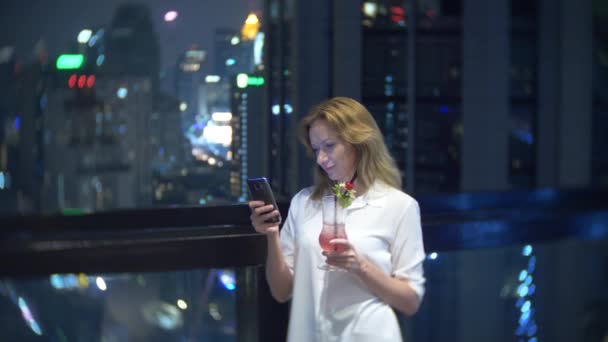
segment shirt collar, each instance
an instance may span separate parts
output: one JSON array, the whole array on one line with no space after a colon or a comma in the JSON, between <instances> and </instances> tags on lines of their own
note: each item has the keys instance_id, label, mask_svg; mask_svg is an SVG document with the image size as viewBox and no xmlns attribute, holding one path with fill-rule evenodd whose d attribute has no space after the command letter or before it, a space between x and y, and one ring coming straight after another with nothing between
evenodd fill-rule
<instances>
[{"instance_id":1,"label":"shirt collar","mask_svg":"<svg viewBox=\"0 0 608 342\"><path fill-rule=\"evenodd\" d=\"M372 185L364 195L356 198L348 208L348 210L353 210L365 207L367 205L372 207L383 208L386 204L386 196L388 192L389 187L388 186L378 182L374 182Z\"/></svg>"}]
</instances>

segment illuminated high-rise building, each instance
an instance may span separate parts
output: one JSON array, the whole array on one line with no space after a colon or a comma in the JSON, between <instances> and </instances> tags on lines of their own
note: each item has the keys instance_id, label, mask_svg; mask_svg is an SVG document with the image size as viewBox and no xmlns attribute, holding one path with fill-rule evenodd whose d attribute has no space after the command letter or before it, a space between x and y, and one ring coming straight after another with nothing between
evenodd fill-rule
<instances>
[{"instance_id":1,"label":"illuminated high-rise building","mask_svg":"<svg viewBox=\"0 0 608 342\"><path fill-rule=\"evenodd\" d=\"M194 48L185 52L178 58L175 75L175 95L180 102L182 127L186 128L193 124L197 115L201 114L202 100L202 87L204 79L204 67L206 60L206 51Z\"/></svg>"},{"instance_id":2,"label":"illuminated high-rise building","mask_svg":"<svg viewBox=\"0 0 608 342\"><path fill-rule=\"evenodd\" d=\"M165 174L179 168L186 159L186 141L182 134L180 111L181 102L160 92L158 83L160 54L158 38L152 22L149 7L138 4L128 4L118 7L108 29L82 30L78 37L77 54L72 54L57 64L58 70L53 73L53 83L48 92L48 109L52 114L45 117L46 155L47 165L44 191L46 211L55 211L73 207L94 211L152 205L154 196L153 175ZM186 59L184 69L192 68L190 59Z\"/></svg>"},{"instance_id":3,"label":"illuminated high-rise building","mask_svg":"<svg viewBox=\"0 0 608 342\"><path fill-rule=\"evenodd\" d=\"M216 29L215 36L215 54L214 58L215 62L215 74L224 77L230 77L240 73L251 73L255 71L254 54L254 50L255 40L243 39L240 32L236 30L225 28Z\"/></svg>"},{"instance_id":4,"label":"illuminated high-rise building","mask_svg":"<svg viewBox=\"0 0 608 342\"><path fill-rule=\"evenodd\" d=\"M202 87L201 95L203 99L201 102L203 108L201 108L201 113L210 117L211 114L215 112L229 112L231 109L230 93L231 86L230 79L225 77L221 77L218 75L206 75L204 79L204 83Z\"/></svg>"},{"instance_id":5,"label":"illuminated high-rise building","mask_svg":"<svg viewBox=\"0 0 608 342\"><path fill-rule=\"evenodd\" d=\"M270 113L264 110L264 94L266 90L264 77L258 74L238 74L232 81L231 117L232 137L231 157L232 165L230 176L231 193L240 201L245 201L248 197L248 193L246 180L249 178L267 176L270 163L277 162L272 160L268 147Z\"/></svg>"},{"instance_id":6,"label":"illuminated high-rise building","mask_svg":"<svg viewBox=\"0 0 608 342\"><path fill-rule=\"evenodd\" d=\"M49 92L49 115L46 120L45 127L50 138L45 148L49 160L47 174L49 181L45 189L47 211L53 211L76 207L92 211L131 207L149 202L150 193L148 189L151 177L150 164L152 146L149 125L154 121L151 117L153 99L150 80L130 77L114 78L103 75L95 75L95 82L89 86L83 82L84 86L74 86L58 78L57 82Z\"/></svg>"}]
</instances>

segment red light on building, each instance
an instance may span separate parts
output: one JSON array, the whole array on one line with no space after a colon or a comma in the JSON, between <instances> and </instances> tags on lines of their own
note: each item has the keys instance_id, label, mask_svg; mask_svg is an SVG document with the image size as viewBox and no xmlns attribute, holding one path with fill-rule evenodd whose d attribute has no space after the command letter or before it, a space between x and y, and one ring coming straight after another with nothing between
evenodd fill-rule
<instances>
[{"instance_id":1,"label":"red light on building","mask_svg":"<svg viewBox=\"0 0 608 342\"><path fill-rule=\"evenodd\" d=\"M89 75L86 80L86 85L88 88L92 88L95 83L96 78L95 75Z\"/></svg>"},{"instance_id":2,"label":"red light on building","mask_svg":"<svg viewBox=\"0 0 608 342\"><path fill-rule=\"evenodd\" d=\"M68 80L68 84L69 88L74 88L76 84L77 80L77 76L76 74L72 74L69 78Z\"/></svg>"},{"instance_id":3,"label":"red light on building","mask_svg":"<svg viewBox=\"0 0 608 342\"><path fill-rule=\"evenodd\" d=\"M402 7L396 6L391 6L390 9L390 20L396 23L400 23L405 22L405 11Z\"/></svg>"},{"instance_id":4,"label":"red light on building","mask_svg":"<svg viewBox=\"0 0 608 342\"><path fill-rule=\"evenodd\" d=\"M96 76L94 75L82 75L72 74L68 79L68 86L71 90L77 87L78 89L91 88L95 85L96 81Z\"/></svg>"},{"instance_id":5,"label":"red light on building","mask_svg":"<svg viewBox=\"0 0 608 342\"><path fill-rule=\"evenodd\" d=\"M87 78L86 75L80 75L78 78L78 83L77 81L78 87L80 89L84 88L86 81Z\"/></svg>"}]
</instances>

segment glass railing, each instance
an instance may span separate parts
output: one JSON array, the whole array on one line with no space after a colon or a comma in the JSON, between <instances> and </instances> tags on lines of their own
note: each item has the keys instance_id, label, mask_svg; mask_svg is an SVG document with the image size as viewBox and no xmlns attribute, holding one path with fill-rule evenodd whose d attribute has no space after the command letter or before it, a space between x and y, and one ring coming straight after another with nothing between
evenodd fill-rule
<instances>
[{"instance_id":1,"label":"glass railing","mask_svg":"<svg viewBox=\"0 0 608 342\"><path fill-rule=\"evenodd\" d=\"M270 296L264 277L265 240L249 226L249 209L243 205L123 211L77 216L3 218L0 222L0 340L41 341L283 341L287 327L288 305L276 303ZM427 259L425 263L427 290L420 312L412 318L401 317L405 341L601 341L606 335L608 272L608 204L605 191L570 191L540 190L531 192L485 193L420 197ZM283 202L280 209L286 214L287 204Z\"/></svg>"}]
</instances>

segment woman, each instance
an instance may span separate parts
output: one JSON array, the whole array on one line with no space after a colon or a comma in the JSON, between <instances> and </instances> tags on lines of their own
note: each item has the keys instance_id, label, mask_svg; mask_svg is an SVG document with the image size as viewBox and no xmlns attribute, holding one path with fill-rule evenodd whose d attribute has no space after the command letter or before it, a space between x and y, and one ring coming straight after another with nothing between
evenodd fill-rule
<instances>
[{"instance_id":1,"label":"woman","mask_svg":"<svg viewBox=\"0 0 608 342\"><path fill-rule=\"evenodd\" d=\"M268 247L266 275L273 297L281 303L292 298L288 341L402 341L397 318L391 307L407 315L412 315L418 310L424 291L423 261L425 257L418 204L414 199L401 191L400 173L389 154L377 125L370 113L359 103L353 99L337 97L319 104L302 120L299 133L301 141L316 156L315 185L300 191L292 200L287 219L280 233L278 224L263 222L280 214L272 206L256 201L248 203L252 210L251 221L257 232L267 235ZM357 196L347 209L346 228L348 239L334 239L331 243L344 248L335 248L333 252L322 252L318 240L322 224L320 200L323 195L331 194L333 183L352 181ZM324 262L347 272L327 271L317 267Z\"/></svg>"}]
</instances>

